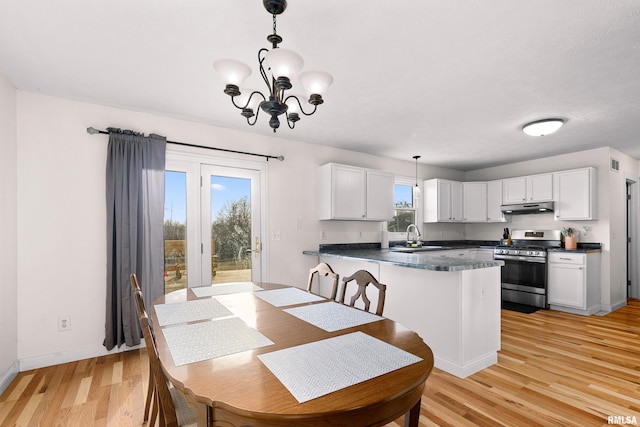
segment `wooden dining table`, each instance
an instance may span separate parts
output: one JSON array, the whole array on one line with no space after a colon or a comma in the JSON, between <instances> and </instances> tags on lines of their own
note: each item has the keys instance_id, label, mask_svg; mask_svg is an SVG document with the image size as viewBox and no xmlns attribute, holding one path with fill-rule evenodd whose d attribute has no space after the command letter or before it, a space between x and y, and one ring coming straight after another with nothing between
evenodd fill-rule
<instances>
[{"instance_id":1,"label":"wooden dining table","mask_svg":"<svg viewBox=\"0 0 640 427\"><path fill-rule=\"evenodd\" d=\"M433 353L418 335L400 324L385 318L350 328L329 332L290 314L284 310L315 304L339 304L326 299L289 306L278 307L256 296L258 292L242 292L198 298L191 288L174 291L153 302L151 313L159 356L164 372L171 383L184 394L187 400L198 412L198 425L227 426L382 426L405 415L405 426L418 426L421 398L425 383L433 368ZM349 334L360 332L418 357L419 361L384 374L300 403L260 358L270 353ZM215 299L251 328L256 330L273 343L257 348L185 364L175 363L167 337L175 325L160 326L157 312L170 304L211 299ZM254 284L265 290L286 289L285 285L262 283ZM181 323L183 327L216 320L201 319ZM334 354L335 359L340 361L341 354Z\"/></svg>"}]
</instances>

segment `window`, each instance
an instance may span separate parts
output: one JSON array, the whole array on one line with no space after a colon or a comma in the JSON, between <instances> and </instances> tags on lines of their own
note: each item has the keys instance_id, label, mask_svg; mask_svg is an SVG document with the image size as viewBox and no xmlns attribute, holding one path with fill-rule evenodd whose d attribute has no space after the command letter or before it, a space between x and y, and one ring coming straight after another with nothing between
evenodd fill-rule
<instances>
[{"instance_id":1,"label":"window","mask_svg":"<svg viewBox=\"0 0 640 427\"><path fill-rule=\"evenodd\" d=\"M406 233L407 227L411 224L417 224L418 220L418 213L417 200L414 199L413 192L414 182L407 179L397 178L394 187L394 218L387 223L387 229L390 233ZM394 236L390 234L390 238L404 238L404 234L401 236L398 234Z\"/></svg>"}]
</instances>

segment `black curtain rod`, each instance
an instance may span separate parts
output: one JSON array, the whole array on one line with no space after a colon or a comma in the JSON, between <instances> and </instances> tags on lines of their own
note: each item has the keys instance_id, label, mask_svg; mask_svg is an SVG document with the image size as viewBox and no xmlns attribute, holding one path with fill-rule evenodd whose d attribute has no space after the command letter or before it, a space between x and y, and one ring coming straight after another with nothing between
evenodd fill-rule
<instances>
[{"instance_id":1,"label":"black curtain rod","mask_svg":"<svg viewBox=\"0 0 640 427\"><path fill-rule=\"evenodd\" d=\"M276 159L282 161L284 160L284 156L275 156L253 153L220 148L199 145L181 142L167 140L166 142L177 145L199 148L203 148L213 150L228 152L232 153L262 157L266 158L267 162L270 159ZM109 132L97 129L92 127L87 127L87 133L92 134L109 134Z\"/></svg>"}]
</instances>

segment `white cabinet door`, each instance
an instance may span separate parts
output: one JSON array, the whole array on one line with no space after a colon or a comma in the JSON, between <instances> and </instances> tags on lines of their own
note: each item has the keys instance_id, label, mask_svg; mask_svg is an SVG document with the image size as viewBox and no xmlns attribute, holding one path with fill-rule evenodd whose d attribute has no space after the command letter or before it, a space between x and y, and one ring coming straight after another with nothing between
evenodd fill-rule
<instances>
[{"instance_id":1,"label":"white cabinet door","mask_svg":"<svg viewBox=\"0 0 640 427\"><path fill-rule=\"evenodd\" d=\"M463 188L461 182L454 181L450 181L451 189L451 221L462 221L463 215Z\"/></svg>"},{"instance_id":2,"label":"white cabinet door","mask_svg":"<svg viewBox=\"0 0 640 427\"><path fill-rule=\"evenodd\" d=\"M458 222L462 220L463 197L462 186L461 182L440 179L424 180L424 209L425 213L424 218L424 222Z\"/></svg>"},{"instance_id":3,"label":"white cabinet door","mask_svg":"<svg viewBox=\"0 0 640 427\"><path fill-rule=\"evenodd\" d=\"M463 182L463 222L487 222L487 182Z\"/></svg>"},{"instance_id":4,"label":"white cabinet door","mask_svg":"<svg viewBox=\"0 0 640 427\"><path fill-rule=\"evenodd\" d=\"M371 170L366 170L366 216L367 220L371 220L386 221L392 219L394 215L394 175L386 172Z\"/></svg>"},{"instance_id":5,"label":"white cabinet door","mask_svg":"<svg viewBox=\"0 0 640 427\"><path fill-rule=\"evenodd\" d=\"M514 204L530 202L536 202L549 201L553 200L553 174L544 174L512 178L503 180L503 204Z\"/></svg>"},{"instance_id":6,"label":"white cabinet door","mask_svg":"<svg viewBox=\"0 0 640 427\"><path fill-rule=\"evenodd\" d=\"M487 220L490 222L505 222L505 217L500 208L502 204L502 180L495 180L487 183Z\"/></svg>"},{"instance_id":7,"label":"white cabinet door","mask_svg":"<svg viewBox=\"0 0 640 427\"><path fill-rule=\"evenodd\" d=\"M560 220L592 220L597 219L596 210L597 169L591 167L582 169L563 171L554 174L554 183L556 198L554 213L555 219Z\"/></svg>"},{"instance_id":8,"label":"white cabinet door","mask_svg":"<svg viewBox=\"0 0 640 427\"><path fill-rule=\"evenodd\" d=\"M450 249L448 250L433 251L425 252L428 256L436 257L440 257L464 259L469 259L469 249Z\"/></svg>"},{"instance_id":9,"label":"white cabinet door","mask_svg":"<svg viewBox=\"0 0 640 427\"><path fill-rule=\"evenodd\" d=\"M527 178L527 202L532 202L553 201L553 174L549 173L550 174L544 174L529 176Z\"/></svg>"},{"instance_id":10,"label":"white cabinet door","mask_svg":"<svg viewBox=\"0 0 640 427\"><path fill-rule=\"evenodd\" d=\"M332 196L332 217L336 219L364 219L366 212L366 174L364 169L356 168L340 165L333 165L333 177L331 186Z\"/></svg>"},{"instance_id":11,"label":"white cabinet door","mask_svg":"<svg viewBox=\"0 0 640 427\"><path fill-rule=\"evenodd\" d=\"M513 204L522 203L526 202L526 177L519 177L515 178L503 179L503 204Z\"/></svg>"},{"instance_id":12,"label":"white cabinet door","mask_svg":"<svg viewBox=\"0 0 640 427\"><path fill-rule=\"evenodd\" d=\"M451 192L451 182L446 180L438 180L437 185L437 197L436 201L437 209L437 222L445 221L449 221L452 219L451 206L452 195Z\"/></svg>"},{"instance_id":13,"label":"white cabinet door","mask_svg":"<svg viewBox=\"0 0 640 427\"><path fill-rule=\"evenodd\" d=\"M492 249L484 249L480 248L482 249L470 249L469 252L469 259L473 259L483 261L493 261L494 259L494 250Z\"/></svg>"},{"instance_id":14,"label":"white cabinet door","mask_svg":"<svg viewBox=\"0 0 640 427\"><path fill-rule=\"evenodd\" d=\"M548 289L549 293L548 300L548 304L585 309L586 301L586 281L584 265L568 264L550 263L548 273Z\"/></svg>"}]
</instances>

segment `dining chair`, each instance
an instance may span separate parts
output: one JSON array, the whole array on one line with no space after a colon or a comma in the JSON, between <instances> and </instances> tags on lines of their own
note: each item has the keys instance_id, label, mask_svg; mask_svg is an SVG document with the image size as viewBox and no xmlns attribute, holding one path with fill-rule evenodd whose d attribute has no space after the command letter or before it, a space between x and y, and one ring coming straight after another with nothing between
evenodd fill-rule
<instances>
[{"instance_id":1,"label":"dining chair","mask_svg":"<svg viewBox=\"0 0 640 427\"><path fill-rule=\"evenodd\" d=\"M153 405L153 409L151 415L151 420L149 420L149 412L152 407L152 402L155 396L155 389L152 369L150 364L149 367L149 378L147 394L145 405L144 418L142 419L146 422L149 421L148 425L154 426L157 414L157 407ZM136 274L130 274L130 279L132 287L133 293L132 295L137 292L141 293L141 289L138 282ZM144 306L144 300L143 303L143 308L147 309ZM138 316L140 316L139 311L138 312Z\"/></svg>"},{"instance_id":2,"label":"dining chair","mask_svg":"<svg viewBox=\"0 0 640 427\"><path fill-rule=\"evenodd\" d=\"M326 263L319 263L318 265L310 269L308 283L307 291L312 293L312 287L314 275L322 276L326 277L328 276L333 279L331 297L332 301L336 299L338 287L339 279L339 275L333 271L331 267ZM319 281L318 284L319 287Z\"/></svg>"},{"instance_id":3,"label":"dining chair","mask_svg":"<svg viewBox=\"0 0 640 427\"><path fill-rule=\"evenodd\" d=\"M366 289L369 284L371 284L377 288L379 293L377 306L375 314L381 316L383 312L386 292L386 285L378 282L372 274L365 270L359 270L350 276L342 279L343 284L340 297L339 302L345 304L345 295L348 282L355 281L358 286L358 289L350 299L348 306L355 307L356 300L357 302L361 297L364 304L364 310L369 311L371 301L368 298L366 294Z\"/></svg>"},{"instance_id":4,"label":"dining chair","mask_svg":"<svg viewBox=\"0 0 640 427\"><path fill-rule=\"evenodd\" d=\"M162 427L197 427L197 415L195 410L189 407L183 395L176 389L170 386L168 381L162 369L157 349L142 295L141 290L135 290L133 294L140 323L147 350L151 373L150 381L154 387L154 392L159 418L159 425ZM155 419L147 425L155 425ZM156 409L152 410L155 414Z\"/></svg>"}]
</instances>

